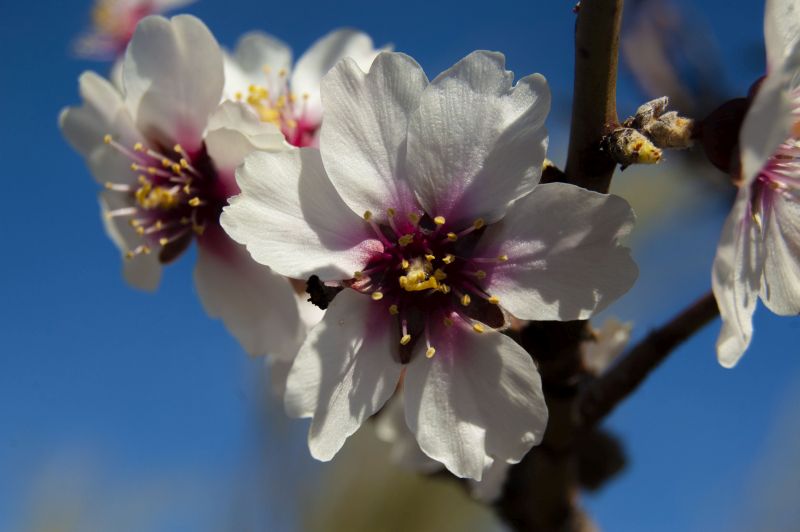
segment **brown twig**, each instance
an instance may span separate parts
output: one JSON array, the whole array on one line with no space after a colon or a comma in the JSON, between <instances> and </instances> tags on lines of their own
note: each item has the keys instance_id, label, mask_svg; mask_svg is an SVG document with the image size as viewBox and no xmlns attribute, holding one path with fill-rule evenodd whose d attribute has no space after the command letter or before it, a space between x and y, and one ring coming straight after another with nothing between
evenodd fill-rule
<instances>
[{"instance_id":1,"label":"brown twig","mask_svg":"<svg viewBox=\"0 0 800 532\"><path fill-rule=\"evenodd\" d=\"M600 149L602 140L609 128L618 122L616 107L616 88L619 36L624 0L585 0L581 2L576 24L574 92L568 157L565 172L570 183L595 191L607 192L616 164L610 157Z\"/></svg>"},{"instance_id":2,"label":"brown twig","mask_svg":"<svg viewBox=\"0 0 800 532\"><path fill-rule=\"evenodd\" d=\"M686 309L664 326L653 331L603 376L587 386L579 402L579 412L582 423L587 426L597 423L607 415L622 401L633 392L647 377L675 348L702 328L719 314L718 307L713 294L708 293Z\"/></svg>"}]
</instances>

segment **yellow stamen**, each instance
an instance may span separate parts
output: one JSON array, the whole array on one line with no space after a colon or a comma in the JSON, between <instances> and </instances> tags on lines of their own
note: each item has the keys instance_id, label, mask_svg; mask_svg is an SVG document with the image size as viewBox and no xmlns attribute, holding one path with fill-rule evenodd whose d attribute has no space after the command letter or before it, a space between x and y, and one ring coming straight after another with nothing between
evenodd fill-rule
<instances>
[{"instance_id":1,"label":"yellow stamen","mask_svg":"<svg viewBox=\"0 0 800 532\"><path fill-rule=\"evenodd\" d=\"M397 305L395 304L394 304L389 307L389 312L391 315L395 315L399 314L399 310Z\"/></svg>"},{"instance_id":2,"label":"yellow stamen","mask_svg":"<svg viewBox=\"0 0 800 532\"><path fill-rule=\"evenodd\" d=\"M479 270L474 273L474 274L477 278L482 280L483 279L487 276L486 272L482 270Z\"/></svg>"},{"instance_id":3,"label":"yellow stamen","mask_svg":"<svg viewBox=\"0 0 800 532\"><path fill-rule=\"evenodd\" d=\"M399 246L404 247L410 244L414 241L414 235L412 234L408 234L401 236L398 240Z\"/></svg>"},{"instance_id":4,"label":"yellow stamen","mask_svg":"<svg viewBox=\"0 0 800 532\"><path fill-rule=\"evenodd\" d=\"M501 262L506 262L509 260L508 256L504 254L499 256L498 259Z\"/></svg>"},{"instance_id":5,"label":"yellow stamen","mask_svg":"<svg viewBox=\"0 0 800 532\"><path fill-rule=\"evenodd\" d=\"M112 141L112 137L110 134L106 134L105 136L104 134L103 140L105 144L110 144Z\"/></svg>"},{"instance_id":6,"label":"yellow stamen","mask_svg":"<svg viewBox=\"0 0 800 532\"><path fill-rule=\"evenodd\" d=\"M425 259L429 262L430 262L434 261L436 257L434 255L430 254L426 254L425 257Z\"/></svg>"},{"instance_id":7,"label":"yellow stamen","mask_svg":"<svg viewBox=\"0 0 800 532\"><path fill-rule=\"evenodd\" d=\"M405 334L400 340L400 344L403 345L407 345L411 341L411 337L409 334Z\"/></svg>"},{"instance_id":8,"label":"yellow stamen","mask_svg":"<svg viewBox=\"0 0 800 532\"><path fill-rule=\"evenodd\" d=\"M408 270L410 266L410 264L408 260L404 259L402 259L401 265L402 269Z\"/></svg>"},{"instance_id":9,"label":"yellow stamen","mask_svg":"<svg viewBox=\"0 0 800 532\"><path fill-rule=\"evenodd\" d=\"M446 328L447 327L451 327L453 324L453 320L447 317L445 317L443 321Z\"/></svg>"},{"instance_id":10,"label":"yellow stamen","mask_svg":"<svg viewBox=\"0 0 800 532\"><path fill-rule=\"evenodd\" d=\"M442 262L443 262L448 265L452 263L455 259L454 255L448 254L443 257Z\"/></svg>"},{"instance_id":11,"label":"yellow stamen","mask_svg":"<svg viewBox=\"0 0 800 532\"><path fill-rule=\"evenodd\" d=\"M371 221L372 215L371 211L368 210L364 212L363 216L364 220L369 221L370 219Z\"/></svg>"},{"instance_id":12,"label":"yellow stamen","mask_svg":"<svg viewBox=\"0 0 800 532\"><path fill-rule=\"evenodd\" d=\"M474 229L478 230L482 228L485 224L485 220L481 218L477 218L473 224Z\"/></svg>"},{"instance_id":13,"label":"yellow stamen","mask_svg":"<svg viewBox=\"0 0 800 532\"><path fill-rule=\"evenodd\" d=\"M383 293L379 291L376 291L371 294L371 298L375 301L378 301L382 299L383 297Z\"/></svg>"},{"instance_id":14,"label":"yellow stamen","mask_svg":"<svg viewBox=\"0 0 800 532\"><path fill-rule=\"evenodd\" d=\"M458 237L457 236L455 233L451 232L450 232L446 235L449 241L456 241Z\"/></svg>"},{"instance_id":15,"label":"yellow stamen","mask_svg":"<svg viewBox=\"0 0 800 532\"><path fill-rule=\"evenodd\" d=\"M141 152L144 150L143 144L140 142L138 142L134 144L134 151Z\"/></svg>"},{"instance_id":16,"label":"yellow stamen","mask_svg":"<svg viewBox=\"0 0 800 532\"><path fill-rule=\"evenodd\" d=\"M483 325L479 323L474 323L472 329L477 333L483 333L485 329L484 329Z\"/></svg>"},{"instance_id":17,"label":"yellow stamen","mask_svg":"<svg viewBox=\"0 0 800 532\"><path fill-rule=\"evenodd\" d=\"M200 198L196 197L192 198L188 201L189 206L196 207L200 206L201 202Z\"/></svg>"},{"instance_id":18,"label":"yellow stamen","mask_svg":"<svg viewBox=\"0 0 800 532\"><path fill-rule=\"evenodd\" d=\"M445 218L442 216L437 216L434 218L434 222L437 226L441 226L445 224L446 222Z\"/></svg>"},{"instance_id":19,"label":"yellow stamen","mask_svg":"<svg viewBox=\"0 0 800 532\"><path fill-rule=\"evenodd\" d=\"M387 211L387 215L390 217L394 217L396 213L395 209L391 208L388 208Z\"/></svg>"},{"instance_id":20,"label":"yellow stamen","mask_svg":"<svg viewBox=\"0 0 800 532\"><path fill-rule=\"evenodd\" d=\"M470 296L468 294L464 294L461 298L460 301L462 305L466 307L467 306L470 304L471 300Z\"/></svg>"},{"instance_id":21,"label":"yellow stamen","mask_svg":"<svg viewBox=\"0 0 800 532\"><path fill-rule=\"evenodd\" d=\"M435 355L436 350L433 346L429 346L426 351L426 352L425 356L430 359L431 358Z\"/></svg>"},{"instance_id":22,"label":"yellow stamen","mask_svg":"<svg viewBox=\"0 0 800 532\"><path fill-rule=\"evenodd\" d=\"M496 305L499 304L499 298L498 298L495 296L490 296L488 299L488 301L492 304Z\"/></svg>"},{"instance_id":23,"label":"yellow stamen","mask_svg":"<svg viewBox=\"0 0 800 532\"><path fill-rule=\"evenodd\" d=\"M436 280L439 281L443 280L447 278L447 274L445 273L440 269L436 269L433 275Z\"/></svg>"}]
</instances>

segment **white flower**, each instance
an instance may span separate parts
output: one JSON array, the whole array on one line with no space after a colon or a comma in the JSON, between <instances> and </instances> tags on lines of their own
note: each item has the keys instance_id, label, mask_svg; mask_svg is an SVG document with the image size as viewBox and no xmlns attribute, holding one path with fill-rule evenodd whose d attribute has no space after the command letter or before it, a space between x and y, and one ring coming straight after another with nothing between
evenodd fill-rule
<instances>
[{"instance_id":1,"label":"white flower","mask_svg":"<svg viewBox=\"0 0 800 532\"><path fill-rule=\"evenodd\" d=\"M626 291L637 277L636 265L617 240L629 231L634 217L625 200L558 183L536 186L548 143L544 123L550 104L550 92L542 75L524 77L514 86L501 54L476 51L429 83L421 68L407 55L383 52L366 75L353 60L343 59L323 80L321 89L325 112L319 150L304 148L273 154L251 154L236 174L242 192L222 214L222 227L258 261L296 279L316 274L325 282L337 282L346 287L332 302L321 323L311 330L290 371L285 400L289 415L313 418L308 439L313 457L329 461L350 435L392 395L403 372L405 419L424 453L457 475L478 479L492 462L517 462L541 439L547 416L540 379L529 353L498 330L506 323L505 311L528 321L585 319Z\"/></svg>"},{"instance_id":2,"label":"white flower","mask_svg":"<svg viewBox=\"0 0 800 532\"><path fill-rule=\"evenodd\" d=\"M233 56L226 56L226 73L225 96L230 99L245 102L257 112L262 120L273 123L281 129L289 143L299 147L318 145L318 133L322 117L322 110L319 87L322 77L338 62L345 57L351 57L364 71L368 70L373 60L381 50L374 49L372 39L364 33L350 29L338 29L319 39L301 56L292 71L292 50L284 43L275 37L259 32L248 33L240 39Z\"/></svg>"},{"instance_id":3,"label":"white flower","mask_svg":"<svg viewBox=\"0 0 800 532\"><path fill-rule=\"evenodd\" d=\"M604 372L614 362L627 346L632 328L632 322L621 322L615 318L610 318L605 321L600 329L593 331L594 339L581 343L581 352L584 365L591 373L598 375Z\"/></svg>"},{"instance_id":4,"label":"white flower","mask_svg":"<svg viewBox=\"0 0 800 532\"><path fill-rule=\"evenodd\" d=\"M256 149L284 149L283 137L274 125L262 123L247 107L232 102L220 103L224 79L220 47L203 23L191 16L177 16L170 21L161 17L149 17L140 23L128 49L123 69L125 89L122 94L108 81L90 71L79 78L83 106L64 109L59 121L66 139L85 159L95 179L106 187L99 196L107 232L124 256L124 274L129 283L141 289L154 290L160 281L161 265L176 259L194 240L199 245L195 276L196 288L206 310L213 317L220 317L249 354L279 353L294 354L303 336L293 290L285 279L252 260L243 247L230 240L219 226L219 216L229 196L238 193L233 171L247 153Z\"/></svg>"},{"instance_id":5,"label":"white flower","mask_svg":"<svg viewBox=\"0 0 800 532\"><path fill-rule=\"evenodd\" d=\"M733 367L749 345L752 335L752 316L759 296L769 309L780 315L796 315L800 312L800 126L800 2L796 0L767 0L765 21L765 37L767 52L767 73L745 118L740 134L741 168L740 188L733 208L725 223L713 267L712 284L723 323L717 346L718 359L723 366Z\"/></svg>"},{"instance_id":6,"label":"white flower","mask_svg":"<svg viewBox=\"0 0 800 532\"><path fill-rule=\"evenodd\" d=\"M112 59L119 55L123 54L140 20L149 15L159 14L186 6L196 0L96 0L91 13L92 23L92 29L80 37L75 44L75 52L82 57L100 59Z\"/></svg>"}]
</instances>

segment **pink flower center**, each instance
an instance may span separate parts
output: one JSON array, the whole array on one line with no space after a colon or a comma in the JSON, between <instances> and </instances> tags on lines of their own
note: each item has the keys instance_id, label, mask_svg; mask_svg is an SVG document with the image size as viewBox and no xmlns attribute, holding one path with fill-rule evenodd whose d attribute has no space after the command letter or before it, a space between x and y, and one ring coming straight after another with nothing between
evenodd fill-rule
<instances>
[{"instance_id":1,"label":"pink flower center","mask_svg":"<svg viewBox=\"0 0 800 532\"><path fill-rule=\"evenodd\" d=\"M508 256L490 257L475 256L474 251L485 230L485 222L480 218L467 228L452 228L443 217L420 216L414 212L403 218L393 209L388 209L388 224L378 224L368 210L364 216L384 246L384 250L372 257L361 271L344 284L358 291L367 294L388 313L396 318L400 334L401 360L407 363L413 345L420 339L426 342L426 356L432 357L436 350L431 341L430 324L437 321L447 327L453 326L456 320L464 320L477 334L484 331L484 324L496 328L502 327L505 321L498 299L490 295L482 287L496 264L508 261Z\"/></svg>"},{"instance_id":2,"label":"pink flower center","mask_svg":"<svg viewBox=\"0 0 800 532\"><path fill-rule=\"evenodd\" d=\"M124 195L128 206L107 212L108 218L125 217L143 241L140 245L127 251L126 258L132 258L140 253L149 254L154 248L159 249L159 261L166 264L177 258L190 244L193 237L202 235L210 224L218 224L219 216L226 200L226 195L220 192L216 171L204 147L195 154L189 154L179 145L175 145L171 150L155 149L136 142L131 150L114 140L109 134L103 140L131 161L131 170L137 174L136 182L132 184L106 183L106 188Z\"/></svg>"}]
</instances>

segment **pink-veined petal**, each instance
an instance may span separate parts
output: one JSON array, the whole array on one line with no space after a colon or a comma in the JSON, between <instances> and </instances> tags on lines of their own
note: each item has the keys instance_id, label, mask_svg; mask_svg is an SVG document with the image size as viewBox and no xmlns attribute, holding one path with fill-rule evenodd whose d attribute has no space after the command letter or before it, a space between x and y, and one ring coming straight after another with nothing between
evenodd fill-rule
<instances>
[{"instance_id":1,"label":"pink-veined petal","mask_svg":"<svg viewBox=\"0 0 800 532\"><path fill-rule=\"evenodd\" d=\"M391 350L398 343L397 332L393 331L386 316L375 312L374 302L367 296L351 290L345 290L336 296L320 323L311 330L290 371L285 396L286 411L292 417L313 417L309 433L309 445L312 456L323 461L329 460L339 451L346 439L356 431L365 420L379 410L393 394L399 379L403 366L392 357Z\"/></svg>"},{"instance_id":2,"label":"pink-veined petal","mask_svg":"<svg viewBox=\"0 0 800 532\"><path fill-rule=\"evenodd\" d=\"M766 0L764 30L768 69L771 70L777 67L791 50L800 36L800 0Z\"/></svg>"},{"instance_id":3,"label":"pink-veined petal","mask_svg":"<svg viewBox=\"0 0 800 532\"><path fill-rule=\"evenodd\" d=\"M403 54L386 52L378 55L368 73L364 73L352 59L344 59L332 69L322 82L322 95L326 115L321 127L320 148L328 175L345 202L359 215L370 209L378 219L385 219L385 208L408 210L416 203L405 179L405 156L407 125L411 113L416 107L427 80L420 66L411 58Z\"/></svg>"},{"instance_id":4,"label":"pink-veined petal","mask_svg":"<svg viewBox=\"0 0 800 532\"><path fill-rule=\"evenodd\" d=\"M245 245L255 260L269 266L282 275L298 279L306 279L312 275L318 275L323 281L348 279L364 267L373 253L382 250L382 246L370 229L369 225L346 206L327 177L318 149L302 148L275 153L255 152L249 155L236 173L237 181L242 193L230 200L221 217L221 225L234 240Z\"/></svg>"},{"instance_id":5,"label":"pink-veined petal","mask_svg":"<svg viewBox=\"0 0 800 532\"><path fill-rule=\"evenodd\" d=\"M784 197L780 192L771 192L771 210L765 218L764 257L764 266L761 290L761 297L767 307L773 312L780 315L796 315L800 313L800 206L795 200Z\"/></svg>"},{"instance_id":6,"label":"pink-veined petal","mask_svg":"<svg viewBox=\"0 0 800 532\"><path fill-rule=\"evenodd\" d=\"M748 188L743 188L740 192L723 228L712 270L712 288L719 308L722 321L722 327L717 343L717 354L720 364L726 367L734 367L749 345L753 333L752 318L756 305L760 288L763 264L762 252L759 245L758 229L756 223L747 216L750 197Z\"/></svg>"},{"instance_id":7,"label":"pink-veined petal","mask_svg":"<svg viewBox=\"0 0 800 532\"><path fill-rule=\"evenodd\" d=\"M527 196L516 202L501 221L488 227L475 254L490 257L507 256L508 260L488 270L486 289L490 294L499 298L501 305L518 318L532 320L565 320L586 319L626 293L638 277L638 269L627 248L618 242L629 233L634 223L634 215L628 203L618 196L601 194L563 183L540 184Z\"/></svg>"},{"instance_id":8,"label":"pink-veined petal","mask_svg":"<svg viewBox=\"0 0 800 532\"><path fill-rule=\"evenodd\" d=\"M404 381L405 413L408 426L415 434L420 447L428 456L442 463L456 476L480 480L486 468L495 460L514 463L522 459L532 446L540 442L547 422L547 412L538 372L529 354L514 341L501 333L490 329L483 333L476 333L458 319L452 327L435 330L431 339L436 351L432 359L425 358L426 344L419 341Z\"/></svg>"},{"instance_id":9,"label":"pink-veined petal","mask_svg":"<svg viewBox=\"0 0 800 532\"><path fill-rule=\"evenodd\" d=\"M212 34L200 20L190 15L180 15L168 20L159 16L147 17L140 22L128 47L123 68L123 80L126 92L125 101L136 121L137 126L149 138L171 147L173 143L179 143L190 152L198 151L209 117L221 100L224 82L222 53Z\"/></svg>"},{"instance_id":10,"label":"pink-veined petal","mask_svg":"<svg viewBox=\"0 0 800 532\"><path fill-rule=\"evenodd\" d=\"M407 159L409 178L425 210L432 216L441 215L458 226L466 226L481 216L490 222L501 218L510 202L528 193L539 181L548 139L544 122L550 107L550 91L544 78L538 74L527 76L513 86L513 73L506 70L504 55L495 52L478 51L469 55L435 78L424 92L409 124Z\"/></svg>"}]
</instances>

